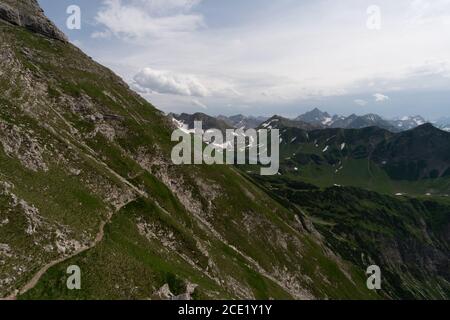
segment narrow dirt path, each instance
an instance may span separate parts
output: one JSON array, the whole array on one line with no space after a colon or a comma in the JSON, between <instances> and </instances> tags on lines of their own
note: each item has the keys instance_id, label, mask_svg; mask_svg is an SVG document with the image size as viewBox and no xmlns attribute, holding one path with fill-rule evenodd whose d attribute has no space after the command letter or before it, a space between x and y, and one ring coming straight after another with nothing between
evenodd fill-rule
<instances>
[{"instance_id":1,"label":"narrow dirt path","mask_svg":"<svg viewBox=\"0 0 450 320\"><path fill-rule=\"evenodd\" d=\"M133 199L112 211L107 218L106 221L102 221L100 225L99 230L93 242L89 246L79 249L70 255L50 262L44 266L34 275L32 279L28 282L17 292L10 295L5 298L0 298L0 300L16 300L18 295L22 295L35 287L41 278L51 267L68 260L82 253L95 247L99 242L103 240L104 234L104 227L110 222L113 215L129 203L137 199ZM79 146L75 144L67 138L53 131L54 134L80 153L84 153L87 157L103 167L116 178L134 191L135 191L138 196L147 197L148 195L112 169L105 163L97 159L92 155L85 151L90 149L88 146L82 143L86 150L81 150ZM71 126L55 109L51 108L70 128Z\"/></svg>"},{"instance_id":2,"label":"narrow dirt path","mask_svg":"<svg viewBox=\"0 0 450 320\"><path fill-rule=\"evenodd\" d=\"M101 222L99 227L99 231L96 236L93 242L88 246L82 248L74 252L70 255L52 261L47 264L40 269L18 292L14 293L9 296L5 298L0 300L16 300L18 295L22 295L34 288L45 273L52 267L58 264L68 260L88 250L92 249L98 245L102 241L104 237L104 231L105 227L111 220L115 212L118 212L122 208L131 202L137 200L135 199L130 201L117 208L117 210L109 214L106 220Z\"/></svg>"}]
</instances>

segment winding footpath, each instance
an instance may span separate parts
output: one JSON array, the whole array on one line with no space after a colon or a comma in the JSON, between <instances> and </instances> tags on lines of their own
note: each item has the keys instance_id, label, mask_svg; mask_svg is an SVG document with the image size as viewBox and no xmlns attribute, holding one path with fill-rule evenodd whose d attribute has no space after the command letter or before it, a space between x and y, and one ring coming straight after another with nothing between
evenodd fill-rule
<instances>
[{"instance_id":1,"label":"winding footpath","mask_svg":"<svg viewBox=\"0 0 450 320\"><path fill-rule=\"evenodd\" d=\"M111 220L113 216L114 212L111 212L108 216L106 220L100 223L99 231L96 236L93 242L88 246L82 248L74 252L70 255L52 261L47 264L40 269L21 289L10 295L5 298L0 299L1 300L17 300L18 295L22 295L34 288L45 273L52 267L58 264L66 261L88 250L92 249L98 245L102 241L104 237L104 231L105 227ZM133 199L128 202L117 208L116 212L131 202L136 199Z\"/></svg>"}]
</instances>

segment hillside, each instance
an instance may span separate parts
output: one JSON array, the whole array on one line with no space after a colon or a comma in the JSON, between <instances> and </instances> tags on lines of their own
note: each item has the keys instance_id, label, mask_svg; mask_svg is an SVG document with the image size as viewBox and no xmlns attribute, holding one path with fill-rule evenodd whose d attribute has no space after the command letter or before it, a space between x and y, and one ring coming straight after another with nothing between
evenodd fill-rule
<instances>
[{"instance_id":1,"label":"hillside","mask_svg":"<svg viewBox=\"0 0 450 320\"><path fill-rule=\"evenodd\" d=\"M172 166L170 159L172 123L157 109L135 93L117 76L91 59L65 40L52 25L51 32L35 0L1 1L0 41L0 209L0 297L31 299L130 299L166 298L185 293L184 297L221 299L225 298L246 299L381 298L389 295L366 290L365 271L333 253L322 239L306 227L308 218L283 206L233 168L209 166ZM80 266L83 275L82 291L69 291L65 285L67 267L74 264ZM15 12L32 13L26 17L39 17L32 23L16 23L15 16L4 13L5 4Z\"/></svg>"},{"instance_id":2,"label":"hillside","mask_svg":"<svg viewBox=\"0 0 450 320\"><path fill-rule=\"evenodd\" d=\"M342 187L335 187L320 189L314 186L284 177L274 177L270 178L255 176L255 180L266 187L275 199L282 199L299 210L311 219L313 227L325 240L335 253L361 267L370 264L376 264L383 270L384 290L392 299L425 299L429 298L446 299L450 295L449 252L450 209L449 202L388 196L356 188Z\"/></svg>"},{"instance_id":3,"label":"hillside","mask_svg":"<svg viewBox=\"0 0 450 320\"><path fill-rule=\"evenodd\" d=\"M327 129L305 130L290 122L276 122L276 128L280 129L281 139L280 147L281 161L281 173L317 185L327 187L335 185L355 186L383 193L396 194L424 195L428 194L446 197L450 194L450 152L449 145L450 133L440 130L429 124L425 124L410 130L396 133L376 127L369 127L358 129Z\"/></svg>"},{"instance_id":4,"label":"hillside","mask_svg":"<svg viewBox=\"0 0 450 320\"><path fill-rule=\"evenodd\" d=\"M172 118L178 121L178 126L184 126L191 131L194 127L194 121L202 121L202 128L205 130L214 129L218 129L224 132L228 129L235 128L228 123L224 121L207 115L202 113L189 114L183 113L178 115L176 114L169 114L169 118Z\"/></svg>"}]
</instances>

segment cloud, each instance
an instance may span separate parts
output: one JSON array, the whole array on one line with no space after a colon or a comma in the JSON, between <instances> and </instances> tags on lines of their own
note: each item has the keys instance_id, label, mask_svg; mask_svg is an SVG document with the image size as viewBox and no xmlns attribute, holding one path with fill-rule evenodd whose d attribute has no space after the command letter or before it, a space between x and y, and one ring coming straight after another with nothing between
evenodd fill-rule
<instances>
[{"instance_id":1,"label":"cloud","mask_svg":"<svg viewBox=\"0 0 450 320\"><path fill-rule=\"evenodd\" d=\"M421 25L433 23L436 23L444 25L450 25L450 16L449 12L450 8L450 0L415 0L411 2L409 14L408 18L409 22Z\"/></svg>"},{"instance_id":2,"label":"cloud","mask_svg":"<svg viewBox=\"0 0 450 320\"><path fill-rule=\"evenodd\" d=\"M361 99L357 99L353 101L356 102L354 103L360 106L365 106L369 103L366 101Z\"/></svg>"},{"instance_id":3,"label":"cloud","mask_svg":"<svg viewBox=\"0 0 450 320\"><path fill-rule=\"evenodd\" d=\"M199 107L203 109L207 109L208 108L207 105L196 99L193 99L192 102L193 105Z\"/></svg>"},{"instance_id":4,"label":"cloud","mask_svg":"<svg viewBox=\"0 0 450 320\"><path fill-rule=\"evenodd\" d=\"M162 94L171 94L185 96L205 97L209 95L209 89L204 86L195 76L182 74L176 74L171 72L152 69L153 68L145 68L134 76L134 89L142 93L150 93L154 92Z\"/></svg>"},{"instance_id":5,"label":"cloud","mask_svg":"<svg viewBox=\"0 0 450 320\"><path fill-rule=\"evenodd\" d=\"M129 4L125 4L120 0L103 0L103 6L95 17L96 22L105 27L105 30L94 32L91 36L95 38L103 37L110 34L114 35L119 38L130 39L148 37L163 38L183 33L194 31L203 25L203 18L201 15L189 13L192 7L200 2L199 0L139 0L133 0Z\"/></svg>"},{"instance_id":6,"label":"cloud","mask_svg":"<svg viewBox=\"0 0 450 320\"><path fill-rule=\"evenodd\" d=\"M411 73L407 75L410 77L413 76L417 77L426 76L441 76L445 78L450 78L450 63L445 60L440 60L430 59L419 65L411 67Z\"/></svg>"},{"instance_id":7,"label":"cloud","mask_svg":"<svg viewBox=\"0 0 450 320\"><path fill-rule=\"evenodd\" d=\"M151 12L158 14L166 14L174 12L188 12L201 2L203 0L135 0L135 4L144 6Z\"/></svg>"},{"instance_id":8,"label":"cloud","mask_svg":"<svg viewBox=\"0 0 450 320\"><path fill-rule=\"evenodd\" d=\"M103 4L97 15L98 28L94 37L110 37L112 41L86 41L91 55L116 71L138 91L164 94L145 95L154 103L156 98L166 110L183 106L194 108L191 101L195 93L173 74L163 75L176 77L164 85L153 79L157 84L141 83L142 87L133 79L137 71L148 65L155 70L169 70L194 75L208 93L207 106L214 113L227 112L226 105L239 106L247 105L257 112L263 108L292 108L303 103L309 104L311 100L329 99L330 105L337 104L345 98L349 112L356 112L364 106L375 112L391 112L397 108L377 109L380 105L389 103L389 96L395 93L395 102L399 107L402 98L409 99L410 93L415 91L430 92L446 91L450 84L450 41L443 41L449 30L442 22L448 12L446 4L449 0L417 0L401 0L395 1L381 0L377 2L383 13L382 29L375 34L366 28L366 6L357 0L338 2L324 0L314 1L262 1L258 6L242 1L209 1L191 0L110 0L97 2ZM320 18L330 22L325 24L316 23ZM419 98L414 103L423 103Z\"/></svg>"},{"instance_id":9,"label":"cloud","mask_svg":"<svg viewBox=\"0 0 450 320\"><path fill-rule=\"evenodd\" d=\"M98 31L94 32L91 34L91 38L96 39L106 39L111 37L112 35L112 33L108 30L104 30L106 31Z\"/></svg>"},{"instance_id":10,"label":"cloud","mask_svg":"<svg viewBox=\"0 0 450 320\"><path fill-rule=\"evenodd\" d=\"M379 93L376 93L372 96L374 97L376 102L382 102L390 100L391 99L387 96L383 94Z\"/></svg>"}]
</instances>

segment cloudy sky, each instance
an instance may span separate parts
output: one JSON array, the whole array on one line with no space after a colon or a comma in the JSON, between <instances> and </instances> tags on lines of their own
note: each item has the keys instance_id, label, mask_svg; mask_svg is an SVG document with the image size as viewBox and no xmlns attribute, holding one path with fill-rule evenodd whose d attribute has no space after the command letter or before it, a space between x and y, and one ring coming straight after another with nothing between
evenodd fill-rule
<instances>
[{"instance_id":1,"label":"cloudy sky","mask_svg":"<svg viewBox=\"0 0 450 320\"><path fill-rule=\"evenodd\" d=\"M39 0L46 13L70 37L71 41L99 62L111 68L126 80L131 86L159 108L167 112L205 112L211 114L242 114L295 116L314 107L318 107L331 113L350 114L378 113L387 117L420 114L429 119L450 115L450 0L348 0L344 1L326 0L45 0ZM77 5L81 10L81 29L70 30L67 25L69 5Z\"/></svg>"}]
</instances>

